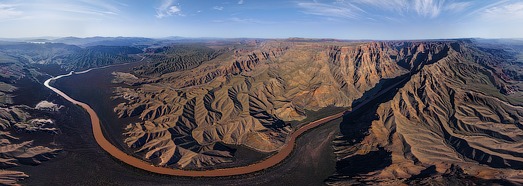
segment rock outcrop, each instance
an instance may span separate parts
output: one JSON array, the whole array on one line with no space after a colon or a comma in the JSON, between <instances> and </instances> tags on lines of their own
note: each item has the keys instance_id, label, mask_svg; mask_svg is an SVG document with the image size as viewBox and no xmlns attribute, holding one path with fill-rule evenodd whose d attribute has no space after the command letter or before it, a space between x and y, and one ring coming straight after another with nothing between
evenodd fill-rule
<instances>
[{"instance_id":1,"label":"rock outcrop","mask_svg":"<svg viewBox=\"0 0 523 186\"><path fill-rule=\"evenodd\" d=\"M132 86L116 88L115 97L127 100L119 105L113 110L121 117L138 117L141 122L131 124L126 128L125 143L147 160L163 166L188 167L202 167L222 162L232 161L233 153L215 148L216 143L243 145L259 151L270 152L277 151L285 142L287 136L294 128L285 123L292 121L299 121L306 118L305 110L317 110L329 106L350 108L355 100L359 99L382 81L395 78L417 70L446 56L451 47L451 42L371 42L367 43L335 42L318 43L312 42L268 41L256 44L248 44L232 47L223 47L212 46L214 51L220 51L218 55L192 66L194 60L174 60L175 63L192 63L187 65L181 64L160 65L155 63L136 68L132 80L126 80L121 73L116 73L115 82L122 82ZM154 72L161 72L150 66L181 66L170 73L146 73L144 69ZM173 60L162 60L170 64Z\"/></svg>"},{"instance_id":2,"label":"rock outcrop","mask_svg":"<svg viewBox=\"0 0 523 186\"><path fill-rule=\"evenodd\" d=\"M16 186L20 184L17 184L18 181L29 177L28 175L22 172L16 171L4 170L0 170L0 184L10 186Z\"/></svg>"},{"instance_id":3,"label":"rock outcrop","mask_svg":"<svg viewBox=\"0 0 523 186\"><path fill-rule=\"evenodd\" d=\"M361 138L355 138L347 125L345 135L338 138L334 145L339 162L338 171L328 182L332 184L349 183L397 183L407 179L413 179L432 166L435 173L443 174L453 166L457 165L463 168L463 173L478 180L503 179L521 183L523 179L523 106L523 100L509 95L507 89L510 82L504 81L493 65L497 63L492 56L478 51L471 45L464 43L451 44L445 55L432 62L422 62L423 68L412 67L418 70L403 87L398 90L392 100L383 103L375 110L368 111L366 115L376 115L376 120L362 122L370 125ZM386 152L384 158L375 160L379 166L365 172L349 172L347 168L358 169L353 161L361 157L368 157L379 152ZM497 59L500 65L503 60Z\"/></svg>"},{"instance_id":4,"label":"rock outcrop","mask_svg":"<svg viewBox=\"0 0 523 186\"><path fill-rule=\"evenodd\" d=\"M35 139L27 138L29 132L29 136L39 136L43 139L59 134L60 130L56 128L54 121L48 117L63 107L48 101L42 101L33 108L23 105L17 105L6 108L0 107L0 170L0 184L7 185L16 185L18 180L28 177L25 173L16 171L4 170L5 169L22 165L39 165L42 161L46 161L56 156L62 150L55 145L38 143L38 137L35 137ZM40 117L35 117L36 114ZM19 135L23 133L26 135ZM41 118L45 116L47 118Z\"/></svg>"}]
</instances>

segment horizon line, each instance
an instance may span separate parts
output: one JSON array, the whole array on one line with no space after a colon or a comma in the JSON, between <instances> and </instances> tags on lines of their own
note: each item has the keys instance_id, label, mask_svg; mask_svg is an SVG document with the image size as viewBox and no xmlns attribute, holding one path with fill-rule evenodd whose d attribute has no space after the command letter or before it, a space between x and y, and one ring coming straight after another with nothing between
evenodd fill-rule
<instances>
[{"instance_id":1,"label":"horizon line","mask_svg":"<svg viewBox=\"0 0 523 186\"><path fill-rule=\"evenodd\" d=\"M311 37L249 37L224 37L202 36L197 37L179 36L166 36L158 37L136 36L103 36L98 35L94 36L40 36L18 37L0 37L0 41L13 40L39 40L37 39L51 40L49 41L67 38L85 39L94 38L139 38L161 40L169 40L169 38L190 39L210 39L208 40L217 39L223 40L246 39L253 39L276 40L303 39L306 40L329 40L352 41L404 41L427 40L449 40L472 39L516 39L518 40L523 38L513 37L494 37L490 38L486 37L462 37L440 38L414 38L392 39L374 39L364 38L360 39L352 38L337 38L317 37L319 38Z\"/></svg>"}]
</instances>

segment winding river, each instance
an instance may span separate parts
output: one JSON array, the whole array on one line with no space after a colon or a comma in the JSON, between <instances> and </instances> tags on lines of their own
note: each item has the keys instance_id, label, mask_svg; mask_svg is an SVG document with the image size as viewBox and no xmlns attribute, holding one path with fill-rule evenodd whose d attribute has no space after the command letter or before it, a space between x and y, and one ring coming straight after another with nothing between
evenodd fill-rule
<instances>
[{"instance_id":1,"label":"winding river","mask_svg":"<svg viewBox=\"0 0 523 186\"><path fill-rule=\"evenodd\" d=\"M60 90L50 85L52 81L75 74L86 73L93 69L80 72L73 72L48 79L44 82L44 85L73 104L78 105L87 111L90 117L93 133L96 141L101 148L117 159L131 166L148 171L160 174L177 176L200 177L213 177L238 175L252 173L266 169L276 165L290 155L294 148L296 142L296 138L306 131L343 116L344 112L333 115L311 122L292 133L287 142L278 153L260 162L245 166L229 168L209 170L182 170L155 166L147 162L127 154L116 147L106 139L102 131L100 120L96 113L88 104L75 100Z\"/></svg>"},{"instance_id":2,"label":"winding river","mask_svg":"<svg viewBox=\"0 0 523 186\"><path fill-rule=\"evenodd\" d=\"M302 134L307 131L323 124L341 117L345 114L351 113L348 111L339 113L308 123L292 133L288 139L286 144L281 148L279 152L260 162L244 166L229 168L206 170L183 170L166 167L159 167L147 162L127 154L116 147L106 139L102 131L100 120L96 112L87 104L74 99L58 89L50 85L52 81L75 74L86 73L94 69L90 69L82 72L73 72L48 79L44 82L44 85L56 93L72 103L80 106L88 112L91 121L93 133L96 141L101 148L115 158L131 166L144 170L160 174L177 176L198 177L212 177L229 176L245 174L257 172L274 166L286 159L292 152L296 144L296 139ZM403 81L400 81L377 94L374 98L378 97L387 92ZM366 100L352 109L353 111L360 108L373 99Z\"/></svg>"}]
</instances>

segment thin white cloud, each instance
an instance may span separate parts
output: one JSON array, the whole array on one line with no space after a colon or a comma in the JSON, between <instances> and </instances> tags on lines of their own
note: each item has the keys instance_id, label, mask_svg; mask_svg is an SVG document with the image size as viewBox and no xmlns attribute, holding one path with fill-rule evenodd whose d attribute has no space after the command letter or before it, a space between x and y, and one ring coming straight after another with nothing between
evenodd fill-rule
<instances>
[{"instance_id":1,"label":"thin white cloud","mask_svg":"<svg viewBox=\"0 0 523 186\"><path fill-rule=\"evenodd\" d=\"M7 20L16 18L22 15L23 12L16 9L16 5L8 4L0 4L0 21L3 20Z\"/></svg>"},{"instance_id":2,"label":"thin white cloud","mask_svg":"<svg viewBox=\"0 0 523 186\"><path fill-rule=\"evenodd\" d=\"M460 12L470 7L474 3L470 2L454 2L456 3L451 3L447 5L444 9L453 12Z\"/></svg>"},{"instance_id":3,"label":"thin white cloud","mask_svg":"<svg viewBox=\"0 0 523 186\"><path fill-rule=\"evenodd\" d=\"M297 4L299 6L298 7L302 8L304 13L314 15L330 17L334 17L345 18L354 19L359 18L359 14L362 13L363 10L351 4L346 4L342 6L337 6L333 4L328 4L315 2L307 3L302 2Z\"/></svg>"},{"instance_id":4,"label":"thin white cloud","mask_svg":"<svg viewBox=\"0 0 523 186\"><path fill-rule=\"evenodd\" d=\"M405 11L409 9L409 1L405 0L354 0L350 2L361 5L366 5L376 7L383 10L389 10L394 11L401 14Z\"/></svg>"},{"instance_id":5,"label":"thin white cloud","mask_svg":"<svg viewBox=\"0 0 523 186\"><path fill-rule=\"evenodd\" d=\"M88 6L75 4L63 4L59 5L55 4L50 4L42 6L41 6L48 10L56 11L67 12L78 14L94 15L101 16L107 16L118 15L118 13L116 12L97 7Z\"/></svg>"},{"instance_id":6,"label":"thin white cloud","mask_svg":"<svg viewBox=\"0 0 523 186\"><path fill-rule=\"evenodd\" d=\"M123 10L122 7L130 6L126 4L118 1L120 0L77 0L73 1L59 0L51 0L45 1L33 0L21 1L15 0L16 4L10 3L0 1L0 20L4 21L9 20L27 19L28 18L48 21L71 20L82 20L89 21L96 20L117 19L127 15L122 15ZM181 7L172 5L173 1L169 0L167 1L163 1L161 6L157 10L157 17L163 17L173 15L182 15ZM170 6L164 6L170 4Z\"/></svg>"},{"instance_id":7,"label":"thin white cloud","mask_svg":"<svg viewBox=\"0 0 523 186\"><path fill-rule=\"evenodd\" d=\"M181 9L177 6L170 6L167 12L170 14L176 14L181 12Z\"/></svg>"},{"instance_id":8,"label":"thin white cloud","mask_svg":"<svg viewBox=\"0 0 523 186\"><path fill-rule=\"evenodd\" d=\"M63 16L65 20L72 17L76 17L80 18L83 17L86 19L91 19L94 17L88 17L85 15L91 15L100 16L100 18L105 18L118 15L122 12L118 7L124 6L116 2L112 1L91 0L93 1L69 1L65 2L57 1L52 1L33 3L25 3L20 5L21 8L32 14L37 11L42 12L46 12L49 14L53 14L57 16ZM44 16L40 14L34 16Z\"/></svg>"},{"instance_id":9,"label":"thin white cloud","mask_svg":"<svg viewBox=\"0 0 523 186\"><path fill-rule=\"evenodd\" d=\"M174 5L174 1L172 0L163 0L161 5L160 6L156 8L156 17L158 18L162 18L172 16L184 16L184 14L183 14L180 6L178 5Z\"/></svg>"},{"instance_id":10,"label":"thin white cloud","mask_svg":"<svg viewBox=\"0 0 523 186\"><path fill-rule=\"evenodd\" d=\"M117 4L120 6L125 6L125 4L122 4L118 2L110 0L82 0L80 1L86 5L86 6L98 9L99 10L101 10L101 12L110 12L110 14L114 14L115 15L119 13L120 11L120 9L115 5L113 4Z\"/></svg>"},{"instance_id":11,"label":"thin white cloud","mask_svg":"<svg viewBox=\"0 0 523 186\"><path fill-rule=\"evenodd\" d=\"M213 9L216 10L221 11L225 8L222 6L214 6Z\"/></svg>"},{"instance_id":12,"label":"thin white cloud","mask_svg":"<svg viewBox=\"0 0 523 186\"><path fill-rule=\"evenodd\" d=\"M496 20L523 20L523 2L517 2L515 3L511 3L490 7L484 10L483 14L482 12L482 17L487 19Z\"/></svg>"},{"instance_id":13,"label":"thin white cloud","mask_svg":"<svg viewBox=\"0 0 523 186\"><path fill-rule=\"evenodd\" d=\"M297 2L298 7L302 8L305 13L329 17L352 18L361 18L362 20L375 19L389 19L392 17L412 17L413 16L423 18L433 19L438 17L445 12L459 13L469 9L477 1L469 0L399 0L337 0L332 3L320 3L319 1L305 2Z\"/></svg>"},{"instance_id":14,"label":"thin white cloud","mask_svg":"<svg viewBox=\"0 0 523 186\"><path fill-rule=\"evenodd\" d=\"M261 24L271 24L275 22L266 21L255 19L244 18L232 17L234 18L230 18L229 20L235 22L240 23L244 23Z\"/></svg>"},{"instance_id":15,"label":"thin white cloud","mask_svg":"<svg viewBox=\"0 0 523 186\"><path fill-rule=\"evenodd\" d=\"M383 10L387 10L395 12L401 15L407 12L414 12L418 15L423 17L434 18L440 15L446 4L446 0L353 0L354 3L361 5L365 5L375 7Z\"/></svg>"},{"instance_id":16,"label":"thin white cloud","mask_svg":"<svg viewBox=\"0 0 523 186\"><path fill-rule=\"evenodd\" d=\"M273 24L274 22L258 20L258 19L243 18L235 17L231 17L231 18L219 20L214 20L211 22L220 23L229 23L233 22L234 23L251 24Z\"/></svg>"},{"instance_id":17,"label":"thin white cloud","mask_svg":"<svg viewBox=\"0 0 523 186\"><path fill-rule=\"evenodd\" d=\"M52 0L44 2L20 4L23 9L32 10L27 12L33 12L36 10L50 12L68 17L75 16L81 17L86 15L81 15L81 14L101 16L102 17L115 16L121 13L120 7L125 6L115 1L109 0L105 1L99 0L91 0L69 1L64 2L58 1L50 1ZM63 14L66 13L75 13L73 14Z\"/></svg>"},{"instance_id":18,"label":"thin white cloud","mask_svg":"<svg viewBox=\"0 0 523 186\"><path fill-rule=\"evenodd\" d=\"M414 1L414 6L413 8L418 14L419 15L426 17L434 18L438 16L441 12L445 0L416 0L418 1Z\"/></svg>"},{"instance_id":19,"label":"thin white cloud","mask_svg":"<svg viewBox=\"0 0 523 186\"><path fill-rule=\"evenodd\" d=\"M484 13L485 10L495 7L500 6L505 4L510 1L508 0L501 0L491 3L489 3L479 8L474 9L474 10L469 12L466 16L471 16L477 14Z\"/></svg>"},{"instance_id":20,"label":"thin white cloud","mask_svg":"<svg viewBox=\"0 0 523 186\"><path fill-rule=\"evenodd\" d=\"M239 0L237 4L241 5L244 4L244 0Z\"/></svg>"},{"instance_id":21,"label":"thin white cloud","mask_svg":"<svg viewBox=\"0 0 523 186\"><path fill-rule=\"evenodd\" d=\"M97 19L99 20L104 18L117 16L121 12L119 8L121 5L113 1L108 1L94 0L86 1L80 0L82 1L68 1L64 2L58 1L34 2L30 3L26 2L22 2L15 4L0 3L0 20L14 20L31 18L32 19L42 19L47 21L58 20L92 20Z\"/></svg>"},{"instance_id":22,"label":"thin white cloud","mask_svg":"<svg viewBox=\"0 0 523 186\"><path fill-rule=\"evenodd\" d=\"M251 19L243 19L235 17L234 17L230 19L231 21L238 22L252 22L256 20Z\"/></svg>"}]
</instances>

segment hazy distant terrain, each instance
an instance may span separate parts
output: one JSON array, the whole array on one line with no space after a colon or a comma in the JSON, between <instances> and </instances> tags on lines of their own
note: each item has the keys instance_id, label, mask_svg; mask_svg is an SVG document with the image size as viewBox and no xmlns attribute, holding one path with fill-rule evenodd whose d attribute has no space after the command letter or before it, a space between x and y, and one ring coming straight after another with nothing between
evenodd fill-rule
<instances>
[{"instance_id":1,"label":"hazy distant terrain","mask_svg":"<svg viewBox=\"0 0 523 186\"><path fill-rule=\"evenodd\" d=\"M292 133L309 122L344 110L351 111L358 105L363 108L348 114L339 122L340 134L329 143L336 156L336 171L329 177L319 178L327 184L451 184L460 182L469 183L523 183L523 57L523 41L515 39L470 39L403 41L360 41L289 39L188 39L111 38L107 37L81 38L66 38L0 42L0 173L0 184L16 184L21 178L32 179L21 170L25 166L56 163L51 158L71 156L64 147L67 131L73 125L56 121L70 122L74 119L61 119L71 114L61 98L57 98L41 84L45 79L68 72L128 63L136 64L131 71L107 71L115 88L107 98L115 102L111 109L124 124L120 134L108 129L106 134L117 136L115 144L131 154L155 165L179 169L209 169L238 166L261 161L283 147ZM237 156L241 148L249 149L250 154ZM121 127L115 124L102 122L104 126ZM388 89L387 94L376 96L379 91ZM92 89L107 90L101 85Z\"/></svg>"}]
</instances>

